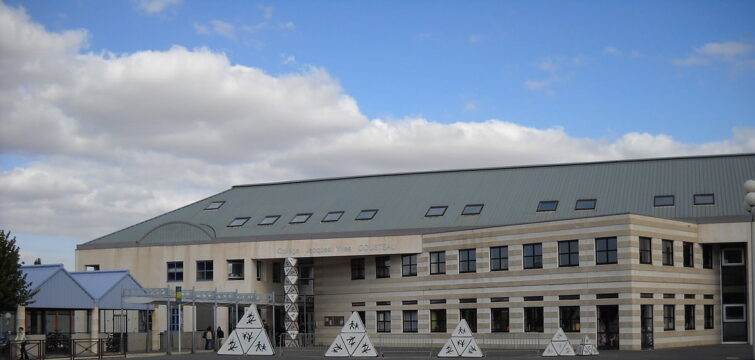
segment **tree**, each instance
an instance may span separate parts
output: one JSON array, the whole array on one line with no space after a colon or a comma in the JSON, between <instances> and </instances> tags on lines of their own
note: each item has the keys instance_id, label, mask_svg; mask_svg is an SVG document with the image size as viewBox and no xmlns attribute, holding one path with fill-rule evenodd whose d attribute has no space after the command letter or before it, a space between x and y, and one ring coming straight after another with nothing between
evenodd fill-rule
<instances>
[{"instance_id":1,"label":"tree","mask_svg":"<svg viewBox=\"0 0 755 360\"><path fill-rule=\"evenodd\" d=\"M0 310L11 311L15 310L18 305L28 305L35 293L29 290L31 284L27 282L26 277L20 269L20 262L19 249L16 245L15 237L11 237L11 233L0 230Z\"/></svg>"}]
</instances>

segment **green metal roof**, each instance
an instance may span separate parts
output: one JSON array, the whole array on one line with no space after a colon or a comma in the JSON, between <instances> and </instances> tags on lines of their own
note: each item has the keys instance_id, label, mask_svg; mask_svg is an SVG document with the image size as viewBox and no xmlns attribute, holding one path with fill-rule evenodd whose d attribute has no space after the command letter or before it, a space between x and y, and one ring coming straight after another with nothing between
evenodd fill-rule
<instances>
[{"instance_id":1,"label":"green metal roof","mask_svg":"<svg viewBox=\"0 0 755 360\"><path fill-rule=\"evenodd\" d=\"M755 178L755 154L724 155L616 161L391 174L235 186L228 190L173 211L78 246L79 249L229 241L252 241L432 233L445 231L629 213L695 222L744 221L742 185L746 179ZM674 195L676 205L668 207L653 207L653 198L658 195ZM694 194L715 194L715 205L693 205ZM577 199L597 199L596 210L574 210ZM560 201L555 212L536 212L538 202L547 200ZM468 204L485 204L480 215L462 216L462 208ZM449 206L443 217L424 217L430 206ZM379 209L373 220L359 221L354 219L362 209ZM320 222L329 211L344 211L338 222ZM299 213L313 213L305 224L288 224ZM274 225L257 225L266 215L281 215ZM249 221L241 227L227 227L236 217L250 217ZM203 210L214 201L226 201L218 210Z\"/></svg>"}]
</instances>

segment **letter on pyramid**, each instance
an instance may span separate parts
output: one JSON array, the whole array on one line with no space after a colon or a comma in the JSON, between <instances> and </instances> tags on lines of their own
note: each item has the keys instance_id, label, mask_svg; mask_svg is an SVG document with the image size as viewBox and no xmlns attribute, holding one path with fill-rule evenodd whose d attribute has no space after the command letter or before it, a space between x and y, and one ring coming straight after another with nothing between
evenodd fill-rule
<instances>
[{"instance_id":1,"label":"letter on pyramid","mask_svg":"<svg viewBox=\"0 0 755 360\"><path fill-rule=\"evenodd\" d=\"M469 338L469 343L465 350L461 355L463 357L483 357L481 350L477 344L474 338Z\"/></svg>"},{"instance_id":2,"label":"letter on pyramid","mask_svg":"<svg viewBox=\"0 0 755 360\"><path fill-rule=\"evenodd\" d=\"M365 334L359 344L355 350L352 354L352 356L357 357L363 357L365 356L376 357L377 353L368 336Z\"/></svg>"},{"instance_id":3,"label":"letter on pyramid","mask_svg":"<svg viewBox=\"0 0 755 360\"><path fill-rule=\"evenodd\" d=\"M259 329L263 328L260 318L255 305L251 305L247 310L235 328L244 329Z\"/></svg>"},{"instance_id":4,"label":"letter on pyramid","mask_svg":"<svg viewBox=\"0 0 755 360\"><path fill-rule=\"evenodd\" d=\"M544 351L541 356L546 357L553 357L558 356L558 354L555 349L553 343L549 343Z\"/></svg>"},{"instance_id":5,"label":"letter on pyramid","mask_svg":"<svg viewBox=\"0 0 755 360\"><path fill-rule=\"evenodd\" d=\"M326 352L325 357L348 357L349 355L346 345L341 336L342 335L337 335L333 343Z\"/></svg>"},{"instance_id":6,"label":"letter on pyramid","mask_svg":"<svg viewBox=\"0 0 755 360\"><path fill-rule=\"evenodd\" d=\"M241 346L235 330L228 336L228 338L221 347L218 352L219 355L243 355L244 352Z\"/></svg>"},{"instance_id":7,"label":"letter on pyramid","mask_svg":"<svg viewBox=\"0 0 755 360\"><path fill-rule=\"evenodd\" d=\"M234 331L239 340L241 346L244 352L248 352L252 345L254 341L255 341L262 331L261 329L236 329Z\"/></svg>"},{"instance_id":8,"label":"letter on pyramid","mask_svg":"<svg viewBox=\"0 0 755 360\"><path fill-rule=\"evenodd\" d=\"M366 333L366 331L360 317L357 312L353 312L348 321L344 325L341 331L343 333Z\"/></svg>"},{"instance_id":9,"label":"letter on pyramid","mask_svg":"<svg viewBox=\"0 0 755 360\"><path fill-rule=\"evenodd\" d=\"M258 336L246 353L248 355L274 355L273 349L266 334L265 335L263 330L259 330L263 335Z\"/></svg>"},{"instance_id":10,"label":"letter on pyramid","mask_svg":"<svg viewBox=\"0 0 755 360\"><path fill-rule=\"evenodd\" d=\"M452 342L454 341L451 337L446 343L438 354L438 357L458 357L459 355L455 347Z\"/></svg>"}]
</instances>

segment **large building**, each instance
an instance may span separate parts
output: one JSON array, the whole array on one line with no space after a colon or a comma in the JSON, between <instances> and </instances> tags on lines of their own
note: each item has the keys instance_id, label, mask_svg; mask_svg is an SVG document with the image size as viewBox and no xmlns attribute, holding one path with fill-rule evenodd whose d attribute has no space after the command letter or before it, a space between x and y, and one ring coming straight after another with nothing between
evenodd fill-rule
<instances>
[{"instance_id":1,"label":"large building","mask_svg":"<svg viewBox=\"0 0 755 360\"><path fill-rule=\"evenodd\" d=\"M461 317L488 343L510 344L506 339L542 338L562 327L572 339L589 334L603 348L642 349L751 341L753 328L748 319L751 295L750 263L751 217L743 208L742 183L755 177L755 154L727 155L390 174L234 186L229 190L78 246L76 253L77 270L95 267L102 269L128 269L143 286L282 294L282 262L287 256L300 259L300 331L314 334L317 342L329 343L352 311L359 311L371 336L408 333L442 346ZM282 319L282 308L263 313L269 320ZM164 331L168 326L163 312L153 326ZM231 324L227 311L215 315Z\"/></svg>"}]
</instances>

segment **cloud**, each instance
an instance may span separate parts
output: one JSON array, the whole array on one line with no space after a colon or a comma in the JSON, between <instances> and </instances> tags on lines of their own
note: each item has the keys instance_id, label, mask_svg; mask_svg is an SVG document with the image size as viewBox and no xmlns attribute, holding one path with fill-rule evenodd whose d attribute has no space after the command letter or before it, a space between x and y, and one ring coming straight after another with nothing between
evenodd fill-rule
<instances>
[{"instance_id":1,"label":"cloud","mask_svg":"<svg viewBox=\"0 0 755 360\"><path fill-rule=\"evenodd\" d=\"M749 56L753 51L753 45L745 42L726 41L715 43L717 42L706 43L699 47L695 48L691 54L683 58L674 59L673 63L678 66L694 66L707 65L715 63L727 63L738 67L743 66L752 67L755 63L755 59Z\"/></svg>"},{"instance_id":2,"label":"cloud","mask_svg":"<svg viewBox=\"0 0 755 360\"><path fill-rule=\"evenodd\" d=\"M230 23L219 20L213 20L210 22L214 32L220 35L231 39L235 38L235 26Z\"/></svg>"},{"instance_id":3,"label":"cloud","mask_svg":"<svg viewBox=\"0 0 755 360\"><path fill-rule=\"evenodd\" d=\"M467 42L471 45L475 45L481 43L483 40L483 36L478 34L473 34L468 37Z\"/></svg>"},{"instance_id":4,"label":"cloud","mask_svg":"<svg viewBox=\"0 0 755 360\"><path fill-rule=\"evenodd\" d=\"M623 54L623 52L617 48L612 46L606 46L608 47L604 47L603 51L604 53L616 56L622 56Z\"/></svg>"},{"instance_id":5,"label":"cloud","mask_svg":"<svg viewBox=\"0 0 755 360\"><path fill-rule=\"evenodd\" d=\"M284 64L295 64L296 62L296 57L292 55L281 54L282 62Z\"/></svg>"},{"instance_id":6,"label":"cloud","mask_svg":"<svg viewBox=\"0 0 755 360\"><path fill-rule=\"evenodd\" d=\"M476 102L472 101L467 101L464 106L464 111L467 112L472 112L477 110L478 108L478 106Z\"/></svg>"},{"instance_id":7,"label":"cloud","mask_svg":"<svg viewBox=\"0 0 755 360\"><path fill-rule=\"evenodd\" d=\"M181 4L183 0L137 0L136 4L139 9L149 15L156 15L161 13L167 8Z\"/></svg>"},{"instance_id":8,"label":"cloud","mask_svg":"<svg viewBox=\"0 0 755 360\"><path fill-rule=\"evenodd\" d=\"M541 70L549 72L556 72L559 68L559 66L551 59L545 59L538 64L538 68Z\"/></svg>"}]
</instances>

